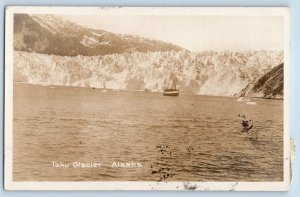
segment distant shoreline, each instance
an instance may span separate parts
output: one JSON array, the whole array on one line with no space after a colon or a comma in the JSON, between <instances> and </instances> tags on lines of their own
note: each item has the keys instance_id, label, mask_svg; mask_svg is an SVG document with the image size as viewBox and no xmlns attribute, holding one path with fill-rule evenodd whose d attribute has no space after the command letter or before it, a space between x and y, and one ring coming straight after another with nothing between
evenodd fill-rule
<instances>
[{"instance_id":1,"label":"distant shoreline","mask_svg":"<svg viewBox=\"0 0 300 197\"><path fill-rule=\"evenodd\" d=\"M113 92L122 91L143 92L148 93L155 93L160 94L163 92L161 91L150 91L142 90L124 89L112 89L106 88L88 87L75 86L59 85L53 85L39 84L35 84L27 82L13 82L14 86L17 85L21 84L33 86L53 87L55 87L63 88L64 87L73 88L78 89L76 88L90 89L101 90L105 90ZM238 96L232 96L214 95L205 95L189 93L184 92L180 92L181 95L187 95L198 96L217 97L236 98L236 99L241 97ZM273 100L281 100L283 101L284 99L273 98L255 97L249 97L250 99L254 99Z\"/></svg>"}]
</instances>

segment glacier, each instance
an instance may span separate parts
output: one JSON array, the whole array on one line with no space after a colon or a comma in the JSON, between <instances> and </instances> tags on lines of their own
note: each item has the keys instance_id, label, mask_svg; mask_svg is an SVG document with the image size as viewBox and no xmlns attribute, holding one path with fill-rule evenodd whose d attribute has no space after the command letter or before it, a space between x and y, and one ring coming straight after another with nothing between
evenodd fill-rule
<instances>
[{"instance_id":1,"label":"glacier","mask_svg":"<svg viewBox=\"0 0 300 197\"><path fill-rule=\"evenodd\" d=\"M223 96L233 96L237 94L250 83L253 83L276 66L283 62L284 55L282 50L268 50L236 52L228 51L214 51L190 52L186 50L174 51L138 52L92 56L62 56L20 51L15 50L13 60L14 78L14 82L23 82L35 84L88 87L115 89L146 90L156 92L162 91L171 73L176 75L180 92L193 94Z\"/></svg>"}]
</instances>

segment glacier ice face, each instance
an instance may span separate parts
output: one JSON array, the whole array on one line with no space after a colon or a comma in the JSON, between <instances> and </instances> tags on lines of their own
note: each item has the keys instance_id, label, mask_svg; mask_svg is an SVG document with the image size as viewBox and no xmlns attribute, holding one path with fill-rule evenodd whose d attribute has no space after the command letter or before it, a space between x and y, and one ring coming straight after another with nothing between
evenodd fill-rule
<instances>
[{"instance_id":1,"label":"glacier ice face","mask_svg":"<svg viewBox=\"0 0 300 197\"><path fill-rule=\"evenodd\" d=\"M142 52L138 52L118 54L112 54L101 56L75 56L75 57L40 54L27 52L14 51L14 82L26 82L34 84L57 85L119 89L162 91L167 79L171 73L176 74L180 92L207 95L232 96L238 93L250 83L254 82L277 65L283 62L283 51L259 51L231 52L227 51L221 52L206 51L197 53L193 53L183 50L178 52L174 51Z\"/></svg>"}]
</instances>

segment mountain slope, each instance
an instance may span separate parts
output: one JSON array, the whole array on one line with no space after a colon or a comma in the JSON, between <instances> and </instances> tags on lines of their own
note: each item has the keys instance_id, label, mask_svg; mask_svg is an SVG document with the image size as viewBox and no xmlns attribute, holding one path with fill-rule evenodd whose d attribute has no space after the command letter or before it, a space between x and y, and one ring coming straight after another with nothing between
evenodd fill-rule
<instances>
[{"instance_id":1,"label":"mountain slope","mask_svg":"<svg viewBox=\"0 0 300 197\"><path fill-rule=\"evenodd\" d=\"M142 52L165 51L180 51L182 48L173 44L155 40L153 40L137 36L128 35L113 33L101 30L92 29L80 26L68 21L67 21L60 17L55 15L38 15L16 14L14 16L14 48L15 50L64 56L71 56L82 55L89 56L104 55L116 53L123 53L137 51Z\"/></svg>"},{"instance_id":2,"label":"mountain slope","mask_svg":"<svg viewBox=\"0 0 300 197\"><path fill-rule=\"evenodd\" d=\"M284 95L283 96L284 78L284 64L282 63L274 68L269 72L263 76L253 84L250 84L240 92L240 96L253 97L271 98L274 99L283 99Z\"/></svg>"}]
</instances>

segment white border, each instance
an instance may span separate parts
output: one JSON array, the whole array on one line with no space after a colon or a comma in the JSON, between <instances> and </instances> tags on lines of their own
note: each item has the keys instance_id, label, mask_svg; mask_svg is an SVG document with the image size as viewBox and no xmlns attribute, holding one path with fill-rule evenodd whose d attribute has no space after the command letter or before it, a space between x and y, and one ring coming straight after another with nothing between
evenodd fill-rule
<instances>
[{"instance_id":1,"label":"white border","mask_svg":"<svg viewBox=\"0 0 300 197\"><path fill-rule=\"evenodd\" d=\"M290 92L290 25L290 10L286 7L253 8L239 7L218 7L216 8L210 7L124 7L120 8L116 7L43 7L37 6L33 7L25 6L6 7L5 32L5 138L4 169L5 177L4 186L6 190L185 190L184 185L197 186L196 190L215 190L256 191L288 191L290 182L290 101L291 97ZM284 182L138 182L118 181L98 182L21 182L13 181L12 177L13 141L13 82L13 15L17 13L46 14L102 15L178 15L182 16L185 15L189 16L193 15L206 16L284 16L284 112Z\"/></svg>"}]
</instances>

